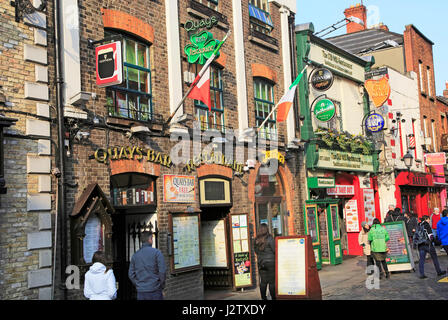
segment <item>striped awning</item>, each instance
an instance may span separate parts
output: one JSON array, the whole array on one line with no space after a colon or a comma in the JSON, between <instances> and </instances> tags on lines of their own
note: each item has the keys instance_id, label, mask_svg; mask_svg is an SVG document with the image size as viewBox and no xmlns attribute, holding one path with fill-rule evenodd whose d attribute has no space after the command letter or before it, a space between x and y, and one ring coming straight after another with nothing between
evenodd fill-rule
<instances>
[{"instance_id":1,"label":"striped awning","mask_svg":"<svg viewBox=\"0 0 448 320\"><path fill-rule=\"evenodd\" d=\"M262 10L258 8L251 4L249 4L249 11L250 17L252 17L260 21L269 26L274 27L272 20L269 13Z\"/></svg>"}]
</instances>

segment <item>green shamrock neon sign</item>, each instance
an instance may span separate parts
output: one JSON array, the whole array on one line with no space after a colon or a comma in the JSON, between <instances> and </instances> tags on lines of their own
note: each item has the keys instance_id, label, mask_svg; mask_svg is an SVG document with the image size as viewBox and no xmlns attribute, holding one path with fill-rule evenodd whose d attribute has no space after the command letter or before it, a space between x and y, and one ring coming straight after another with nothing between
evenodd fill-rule
<instances>
[{"instance_id":1,"label":"green shamrock neon sign","mask_svg":"<svg viewBox=\"0 0 448 320\"><path fill-rule=\"evenodd\" d=\"M219 43L219 41L214 39L212 33L205 31L197 34L193 34L190 38L191 44L187 45L184 49L185 54L188 56L188 63L192 64L196 63L203 64L211 57L216 47Z\"/></svg>"}]
</instances>

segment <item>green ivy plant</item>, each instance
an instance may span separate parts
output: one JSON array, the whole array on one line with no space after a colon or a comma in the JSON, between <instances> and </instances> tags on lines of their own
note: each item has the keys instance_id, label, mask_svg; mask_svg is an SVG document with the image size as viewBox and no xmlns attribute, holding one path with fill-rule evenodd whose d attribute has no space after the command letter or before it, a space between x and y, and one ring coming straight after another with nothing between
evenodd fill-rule
<instances>
[{"instance_id":1,"label":"green ivy plant","mask_svg":"<svg viewBox=\"0 0 448 320\"><path fill-rule=\"evenodd\" d=\"M360 135L353 135L347 131L339 132L330 129L318 128L316 133L320 138L323 143L328 147L332 149L338 149L346 152L361 153L367 155L371 154L373 151L373 147L372 143L367 140L364 136Z\"/></svg>"}]
</instances>

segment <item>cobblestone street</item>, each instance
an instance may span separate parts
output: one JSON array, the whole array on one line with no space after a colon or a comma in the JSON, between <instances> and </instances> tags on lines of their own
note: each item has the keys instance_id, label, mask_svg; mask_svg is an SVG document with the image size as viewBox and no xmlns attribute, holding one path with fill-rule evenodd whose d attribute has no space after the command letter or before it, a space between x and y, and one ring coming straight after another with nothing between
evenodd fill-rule
<instances>
[{"instance_id":1,"label":"cobblestone street","mask_svg":"<svg viewBox=\"0 0 448 320\"><path fill-rule=\"evenodd\" d=\"M418 278L418 261L416 261L416 272L396 272L392 273L390 279L381 279L379 289L367 289L366 284L367 277L364 272L366 263L364 257L346 257L343 263L339 265L333 266L328 265L318 272L322 289L323 300L448 300L448 282L437 282L445 277L437 277L432 261L427 258L425 266L425 273L428 278L423 280ZM246 290L243 292L224 292L214 291L206 293L206 300L259 300L260 296L259 292L258 289ZM446 254L440 254L438 258L441 266L442 270L446 270L448 266L448 258Z\"/></svg>"}]
</instances>

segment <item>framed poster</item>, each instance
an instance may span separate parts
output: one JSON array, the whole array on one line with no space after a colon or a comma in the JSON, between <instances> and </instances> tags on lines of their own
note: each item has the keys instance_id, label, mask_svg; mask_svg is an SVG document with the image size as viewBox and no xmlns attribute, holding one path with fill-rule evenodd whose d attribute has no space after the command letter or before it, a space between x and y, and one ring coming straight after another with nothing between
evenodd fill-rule
<instances>
[{"instance_id":1,"label":"framed poster","mask_svg":"<svg viewBox=\"0 0 448 320\"><path fill-rule=\"evenodd\" d=\"M390 239L387 244L387 246L390 250L386 258L386 263L387 261L389 271L399 271L412 270L414 267L414 261L408 238L406 227L404 221L398 221L396 222L385 223L381 225L383 225L389 233Z\"/></svg>"},{"instance_id":2,"label":"framed poster","mask_svg":"<svg viewBox=\"0 0 448 320\"><path fill-rule=\"evenodd\" d=\"M336 205L330 205L331 222L332 228L332 232L333 240L340 240L339 218L338 215L338 206Z\"/></svg>"},{"instance_id":3,"label":"framed poster","mask_svg":"<svg viewBox=\"0 0 448 320\"><path fill-rule=\"evenodd\" d=\"M363 189L364 208L365 220L366 221L367 221L369 225L372 225L374 220L376 216L375 214L374 191L373 189Z\"/></svg>"},{"instance_id":4,"label":"framed poster","mask_svg":"<svg viewBox=\"0 0 448 320\"><path fill-rule=\"evenodd\" d=\"M298 237L276 237L276 295L289 296L289 297L302 296L306 295L306 267L307 263L306 258L306 252L305 239Z\"/></svg>"},{"instance_id":5,"label":"framed poster","mask_svg":"<svg viewBox=\"0 0 448 320\"><path fill-rule=\"evenodd\" d=\"M163 184L164 202L179 203L195 203L196 199L195 194L196 184L194 176L165 175L163 177Z\"/></svg>"},{"instance_id":6,"label":"framed poster","mask_svg":"<svg viewBox=\"0 0 448 320\"><path fill-rule=\"evenodd\" d=\"M220 220L204 221L201 222L201 229L200 233L201 241L201 247L202 265L203 267L218 268L228 268L228 259L226 223L225 219Z\"/></svg>"},{"instance_id":7,"label":"framed poster","mask_svg":"<svg viewBox=\"0 0 448 320\"><path fill-rule=\"evenodd\" d=\"M200 221L199 214L170 214L169 217L170 228L172 235L172 243L173 253L171 257L171 269L173 273L183 272L202 268L201 264L200 245Z\"/></svg>"},{"instance_id":8,"label":"framed poster","mask_svg":"<svg viewBox=\"0 0 448 320\"><path fill-rule=\"evenodd\" d=\"M308 233L311 237L313 245L319 245L320 243L320 239L318 227L317 206L315 205L307 205L306 208L306 219L307 229Z\"/></svg>"},{"instance_id":9,"label":"framed poster","mask_svg":"<svg viewBox=\"0 0 448 320\"><path fill-rule=\"evenodd\" d=\"M231 248L232 264L234 288L243 288L252 286L251 258L250 251L250 243L248 219L248 214L233 214L230 216L231 224Z\"/></svg>"},{"instance_id":10,"label":"framed poster","mask_svg":"<svg viewBox=\"0 0 448 320\"><path fill-rule=\"evenodd\" d=\"M359 223L358 210L357 200L350 200L348 201L347 201L344 207L344 212L346 220L346 228L347 232L358 232L360 231L359 227Z\"/></svg>"}]
</instances>

